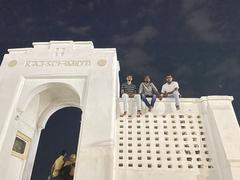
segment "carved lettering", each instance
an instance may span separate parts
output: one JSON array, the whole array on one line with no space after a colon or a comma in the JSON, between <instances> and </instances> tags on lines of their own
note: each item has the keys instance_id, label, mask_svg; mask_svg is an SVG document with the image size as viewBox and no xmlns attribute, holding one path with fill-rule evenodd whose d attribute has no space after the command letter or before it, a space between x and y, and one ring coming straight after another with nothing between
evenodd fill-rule
<instances>
[{"instance_id":1,"label":"carved lettering","mask_svg":"<svg viewBox=\"0 0 240 180\"><path fill-rule=\"evenodd\" d=\"M91 66L91 61L89 60L65 60L67 61L62 60L60 61L26 61L25 66L26 67L64 67L64 66L68 67L72 67L77 66L75 67L84 66Z\"/></svg>"}]
</instances>

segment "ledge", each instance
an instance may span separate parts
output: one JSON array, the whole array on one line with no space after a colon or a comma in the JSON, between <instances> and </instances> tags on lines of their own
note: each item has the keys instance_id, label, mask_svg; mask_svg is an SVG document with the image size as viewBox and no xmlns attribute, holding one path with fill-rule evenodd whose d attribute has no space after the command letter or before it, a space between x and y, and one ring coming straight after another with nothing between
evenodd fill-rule
<instances>
[{"instance_id":1,"label":"ledge","mask_svg":"<svg viewBox=\"0 0 240 180\"><path fill-rule=\"evenodd\" d=\"M203 96L199 98L180 98L180 102L200 102L210 100L228 100L232 101L234 99L233 96L225 96L227 95L221 96L214 95L212 96ZM157 99L156 102L171 102L175 101L174 98L164 98L160 101L161 100ZM123 99L122 98L118 98L117 101L119 102L123 102ZM134 98L129 98L130 101L134 101Z\"/></svg>"},{"instance_id":2,"label":"ledge","mask_svg":"<svg viewBox=\"0 0 240 180\"><path fill-rule=\"evenodd\" d=\"M200 98L202 99L207 98L207 100L230 100L230 101L234 100L233 96L219 95L212 95L210 96L204 96Z\"/></svg>"},{"instance_id":3,"label":"ledge","mask_svg":"<svg viewBox=\"0 0 240 180\"><path fill-rule=\"evenodd\" d=\"M15 53L26 53L27 51L33 49L31 48L14 48L12 49L8 49L8 51L10 54Z\"/></svg>"},{"instance_id":4,"label":"ledge","mask_svg":"<svg viewBox=\"0 0 240 180\"><path fill-rule=\"evenodd\" d=\"M32 44L34 48L43 48L43 47L47 48L51 48L53 46L57 46L61 45L61 47L68 46L72 46L72 49L94 49L94 46L92 41L74 41L70 40L68 41L58 41L42 42L33 42Z\"/></svg>"}]
</instances>

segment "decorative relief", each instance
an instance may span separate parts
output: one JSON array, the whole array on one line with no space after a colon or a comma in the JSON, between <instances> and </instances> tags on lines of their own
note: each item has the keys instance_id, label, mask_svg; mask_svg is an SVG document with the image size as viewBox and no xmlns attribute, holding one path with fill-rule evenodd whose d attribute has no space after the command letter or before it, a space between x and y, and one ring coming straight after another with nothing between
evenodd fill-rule
<instances>
[{"instance_id":1,"label":"decorative relief","mask_svg":"<svg viewBox=\"0 0 240 180\"><path fill-rule=\"evenodd\" d=\"M55 67L68 66L66 67L75 66L89 66L91 65L91 61L89 60L62 60L58 61L26 61L25 66L26 67Z\"/></svg>"},{"instance_id":2,"label":"decorative relief","mask_svg":"<svg viewBox=\"0 0 240 180\"><path fill-rule=\"evenodd\" d=\"M8 65L9 67L13 67L17 65L17 60L13 60L9 62Z\"/></svg>"},{"instance_id":3,"label":"decorative relief","mask_svg":"<svg viewBox=\"0 0 240 180\"><path fill-rule=\"evenodd\" d=\"M108 62L104 59L102 59L97 62L98 66L105 66L107 63Z\"/></svg>"},{"instance_id":4,"label":"decorative relief","mask_svg":"<svg viewBox=\"0 0 240 180\"><path fill-rule=\"evenodd\" d=\"M17 133L14 143L12 150L12 155L21 159L26 159L28 152L31 140L29 137L19 131L17 131Z\"/></svg>"},{"instance_id":5,"label":"decorative relief","mask_svg":"<svg viewBox=\"0 0 240 180\"><path fill-rule=\"evenodd\" d=\"M16 121L20 120L21 115L23 112L19 110L17 110L15 118L15 120L18 120Z\"/></svg>"}]
</instances>

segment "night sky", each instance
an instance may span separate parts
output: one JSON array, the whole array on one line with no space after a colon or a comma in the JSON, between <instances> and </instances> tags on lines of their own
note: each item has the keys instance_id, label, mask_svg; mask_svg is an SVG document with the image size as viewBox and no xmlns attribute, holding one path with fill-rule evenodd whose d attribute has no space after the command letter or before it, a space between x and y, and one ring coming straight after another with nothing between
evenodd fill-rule
<instances>
[{"instance_id":1,"label":"night sky","mask_svg":"<svg viewBox=\"0 0 240 180\"><path fill-rule=\"evenodd\" d=\"M163 82L164 75L169 72L173 74L180 85L180 90L183 97L199 97L209 95L229 95L234 96L234 106L237 116L240 117L240 108L239 104L240 100L240 45L240 1L234 0L143 0L71 0L64 1L54 0L43 0L39 1L31 0L0 0L0 55L2 59L8 48L13 48L32 47L31 42L46 42L52 40L71 40L80 41L82 40L93 41L96 48L117 48L118 57L121 67L120 78L123 83L127 74L132 74L135 78L135 82L137 85L142 81L145 74L150 74L153 80L159 89Z\"/></svg>"}]
</instances>

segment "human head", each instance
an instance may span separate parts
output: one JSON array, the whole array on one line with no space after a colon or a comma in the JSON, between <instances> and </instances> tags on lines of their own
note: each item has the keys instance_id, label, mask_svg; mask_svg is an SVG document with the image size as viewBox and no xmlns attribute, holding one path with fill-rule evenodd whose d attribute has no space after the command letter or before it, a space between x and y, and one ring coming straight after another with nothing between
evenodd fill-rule
<instances>
[{"instance_id":1,"label":"human head","mask_svg":"<svg viewBox=\"0 0 240 180\"><path fill-rule=\"evenodd\" d=\"M167 83L171 83L173 79L173 76L171 74L167 74L165 77L165 79Z\"/></svg>"},{"instance_id":2,"label":"human head","mask_svg":"<svg viewBox=\"0 0 240 180\"><path fill-rule=\"evenodd\" d=\"M130 80L130 83L133 79L133 76L132 75L128 75L126 78L126 79L129 83Z\"/></svg>"},{"instance_id":3,"label":"human head","mask_svg":"<svg viewBox=\"0 0 240 180\"><path fill-rule=\"evenodd\" d=\"M144 82L148 82L146 83L151 82L151 77L148 75L147 74L144 78Z\"/></svg>"},{"instance_id":4,"label":"human head","mask_svg":"<svg viewBox=\"0 0 240 180\"><path fill-rule=\"evenodd\" d=\"M67 154L66 150L62 150L61 155L66 156Z\"/></svg>"},{"instance_id":5,"label":"human head","mask_svg":"<svg viewBox=\"0 0 240 180\"><path fill-rule=\"evenodd\" d=\"M75 163L76 159L76 154L71 154L69 160L73 163Z\"/></svg>"}]
</instances>

